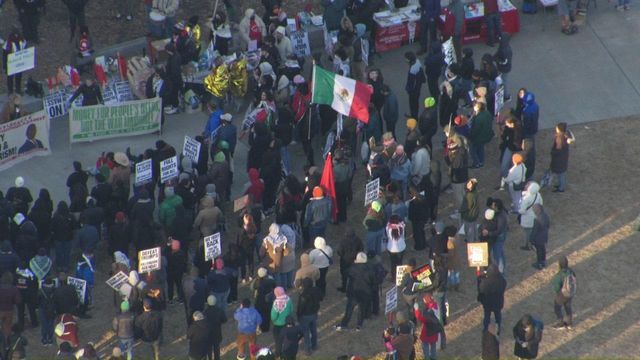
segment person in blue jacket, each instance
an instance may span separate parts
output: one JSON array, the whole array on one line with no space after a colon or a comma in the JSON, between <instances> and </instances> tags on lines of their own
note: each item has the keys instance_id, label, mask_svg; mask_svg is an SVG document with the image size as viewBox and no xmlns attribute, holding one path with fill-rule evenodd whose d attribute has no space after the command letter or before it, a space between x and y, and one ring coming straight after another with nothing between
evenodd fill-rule
<instances>
[{"instance_id":1,"label":"person in blue jacket","mask_svg":"<svg viewBox=\"0 0 640 360\"><path fill-rule=\"evenodd\" d=\"M523 98L524 106L522 112L522 122L523 126L522 133L523 138L535 139L535 136L538 130L539 107L535 100L535 95L531 92L526 92Z\"/></svg>"},{"instance_id":2,"label":"person in blue jacket","mask_svg":"<svg viewBox=\"0 0 640 360\"><path fill-rule=\"evenodd\" d=\"M216 102L209 102L209 104L207 105L210 115L202 135L207 139L213 140L212 137L215 137L218 129L220 125L221 117L223 113L222 110L217 108ZM211 141L212 143L215 141Z\"/></svg>"},{"instance_id":3,"label":"person in blue jacket","mask_svg":"<svg viewBox=\"0 0 640 360\"><path fill-rule=\"evenodd\" d=\"M77 264L75 277L86 281L86 289L82 303L79 310L80 312L79 317L86 317L86 312L92 300L91 293L95 283L95 258L92 252L85 251L82 255L81 260Z\"/></svg>"}]
</instances>

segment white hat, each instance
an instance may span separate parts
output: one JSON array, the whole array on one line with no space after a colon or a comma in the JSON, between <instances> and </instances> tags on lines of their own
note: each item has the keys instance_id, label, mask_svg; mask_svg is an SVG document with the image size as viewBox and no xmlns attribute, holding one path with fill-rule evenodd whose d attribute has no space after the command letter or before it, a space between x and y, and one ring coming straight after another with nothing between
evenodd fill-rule
<instances>
[{"instance_id":1,"label":"white hat","mask_svg":"<svg viewBox=\"0 0 640 360\"><path fill-rule=\"evenodd\" d=\"M215 306L217 301L217 300L214 295L209 295L207 299L207 304L210 306Z\"/></svg>"},{"instance_id":2,"label":"white hat","mask_svg":"<svg viewBox=\"0 0 640 360\"><path fill-rule=\"evenodd\" d=\"M259 278L263 278L267 276L267 269L266 269L263 267L262 267L258 269L257 273Z\"/></svg>"},{"instance_id":3,"label":"white hat","mask_svg":"<svg viewBox=\"0 0 640 360\"><path fill-rule=\"evenodd\" d=\"M488 220L493 220L495 215L495 211L492 209L487 209L484 214L485 219Z\"/></svg>"},{"instance_id":4,"label":"white hat","mask_svg":"<svg viewBox=\"0 0 640 360\"><path fill-rule=\"evenodd\" d=\"M26 217L21 213L17 213L13 218L13 220L18 226L22 224L25 221Z\"/></svg>"},{"instance_id":5,"label":"white hat","mask_svg":"<svg viewBox=\"0 0 640 360\"><path fill-rule=\"evenodd\" d=\"M196 321L204 320L204 316L202 312L198 311L195 311L193 314L193 320Z\"/></svg>"},{"instance_id":6,"label":"white hat","mask_svg":"<svg viewBox=\"0 0 640 360\"><path fill-rule=\"evenodd\" d=\"M285 34L285 28L282 26L278 26L275 31L275 33L278 33L284 36Z\"/></svg>"},{"instance_id":7,"label":"white hat","mask_svg":"<svg viewBox=\"0 0 640 360\"><path fill-rule=\"evenodd\" d=\"M220 119L225 121L230 122L232 119L232 115L228 113L227 113L220 115Z\"/></svg>"},{"instance_id":8,"label":"white hat","mask_svg":"<svg viewBox=\"0 0 640 360\"><path fill-rule=\"evenodd\" d=\"M121 152L118 152L114 154L114 161L118 164L122 166L126 167L130 165L130 162L126 154L125 154Z\"/></svg>"},{"instance_id":9,"label":"white hat","mask_svg":"<svg viewBox=\"0 0 640 360\"><path fill-rule=\"evenodd\" d=\"M355 262L356 263L366 263L367 261L367 255L363 252L359 252L356 257Z\"/></svg>"},{"instance_id":10,"label":"white hat","mask_svg":"<svg viewBox=\"0 0 640 360\"><path fill-rule=\"evenodd\" d=\"M15 185L16 187L20 187L24 186L24 182L25 182L23 177L19 176L15 178Z\"/></svg>"}]
</instances>

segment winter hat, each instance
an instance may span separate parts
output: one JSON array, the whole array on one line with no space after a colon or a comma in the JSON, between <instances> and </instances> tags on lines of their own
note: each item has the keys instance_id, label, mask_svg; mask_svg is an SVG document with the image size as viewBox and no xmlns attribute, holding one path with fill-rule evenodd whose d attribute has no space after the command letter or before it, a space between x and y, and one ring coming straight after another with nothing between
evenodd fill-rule
<instances>
[{"instance_id":1,"label":"winter hat","mask_svg":"<svg viewBox=\"0 0 640 360\"><path fill-rule=\"evenodd\" d=\"M211 183L205 186L206 195L208 196L215 197L216 195L216 188L215 184Z\"/></svg>"},{"instance_id":2,"label":"winter hat","mask_svg":"<svg viewBox=\"0 0 640 360\"><path fill-rule=\"evenodd\" d=\"M279 224L273 223L269 226L269 235L272 236L276 236L279 234L280 230Z\"/></svg>"},{"instance_id":3,"label":"winter hat","mask_svg":"<svg viewBox=\"0 0 640 360\"><path fill-rule=\"evenodd\" d=\"M250 17L254 15L255 15L255 10L251 8L247 8L245 11L245 17L249 18Z\"/></svg>"},{"instance_id":4,"label":"winter hat","mask_svg":"<svg viewBox=\"0 0 640 360\"><path fill-rule=\"evenodd\" d=\"M128 301L129 300L125 300L121 302L120 307L121 312L126 312L130 310L130 305Z\"/></svg>"},{"instance_id":5,"label":"winter hat","mask_svg":"<svg viewBox=\"0 0 640 360\"><path fill-rule=\"evenodd\" d=\"M313 190L312 194L314 198L318 198L323 197L324 193L322 188L319 186L315 186L313 189Z\"/></svg>"},{"instance_id":6,"label":"winter hat","mask_svg":"<svg viewBox=\"0 0 640 360\"><path fill-rule=\"evenodd\" d=\"M303 76L298 74L294 76L293 81L294 84L301 84L305 82L305 80Z\"/></svg>"},{"instance_id":7,"label":"winter hat","mask_svg":"<svg viewBox=\"0 0 640 360\"><path fill-rule=\"evenodd\" d=\"M488 220L493 220L495 215L495 211L492 209L487 209L484 214L485 219Z\"/></svg>"},{"instance_id":8,"label":"winter hat","mask_svg":"<svg viewBox=\"0 0 640 360\"><path fill-rule=\"evenodd\" d=\"M115 218L116 222L121 223L125 221L125 216L124 212L120 211L115 214Z\"/></svg>"},{"instance_id":9,"label":"winter hat","mask_svg":"<svg viewBox=\"0 0 640 360\"><path fill-rule=\"evenodd\" d=\"M513 163L517 164L521 164L523 161L524 160L522 155L518 153L512 155L512 159Z\"/></svg>"},{"instance_id":10,"label":"winter hat","mask_svg":"<svg viewBox=\"0 0 640 360\"><path fill-rule=\"evenodd\" d=\"M85 201L87 205L90 205L92 202L95 206L95 199L91 196L87 196Z\"/></svg>"},{"instance_id":11,"label":"winter hat","mask_svg":"<svg viewBox=\"0 0 640 360\"><path fill-rule=\"evenodd\" d=\"M164 191L165 197L170 197L174 195L175 195L175 191L173 187L169 186L170 187L165 187Z\"/></svg>"},{"instance_id":12,"label":"winter hat","mask_svg":"<svg viewBox=\"0 0 640 360\"><path fill-rule=\"evenodd\" d=\"M445 226L443 222L436 222L435 226L435 230L437 234L440 234L444 232Z\"/></svg>"},{"instance_id":13,"label":"winter hat","mask_svg":"<svg viewBox=\"0 0 640 360\"><path fill-rule=\"evenodd\" d=\"M122 355L122 351L119 346L115 346L112 351L112 354L111 354L113 358L120 358Z\"/></svg>"},{"instance_id":14,"label":"winter hat","mask_svg":"<svg viewBox=\"0 0 640 360\"><path fill-rule=\"evenodd\" d=\"M19 188L24 186L24 184L25 182L23 177L19 176L15 178L15 186Z\"/></svg>"},{"instance_id":15,"label":"winter hat","mask_svg":"<svg viewBox=\"0 0 640 360\"><path fill-rule=\"evenodd\" d=\"M227 113L220 115L220 119L224 121L229 122L232 120L232 115L228 113Z\"/></svg>"},{"instance_id":16,"label":"winter hat","mask_svg":"<svg viewBox=\"0 0 640 360\"><path fill-rule=\"evenodd\" d=\"M218 148L224 150L228 150L230 147L229 143L227 141L223 140L222 140L217 144Z\"/></svg>"},{"instance_id":17,"label":"winter hat","mask_svg":"<svg viewBox=\"0 0 640 360\"><path fill-rule=\"evenodd\" d=\"M324 249L326 245L326 240L322 237L316 237L314 241L314 247L317 249L325 250Z\"/></svg>"},{"instance_id":18,"label":"winter hat","mask_svg":"<svg viewBox=\"0 0 640 360\"><path fill-rule=\"evenodd\" d=\"M180 250L181 245L179 240L173 239L171 241L171 249L172 251L176 251Z\"/></svg>"},{"instance_id":19,"label":"winter hat","mask_svg":"<svg viewBox=\"0 0 640 360\"><path fill-rule=\"evenodd\" d=\"M181 172L178 178L178 182L181 183L184 181L188 181L190 179L190 175L188 173L184 172L182 174Z\"/></svg>"},{"instance_id":20,"label":"winter hat","mask_svg":"<svg viewBox=\"0 0 640 360\"><path fill-rule=\"evenodd\" d=\"M424 101L424 106L425 108L429 108L435 106L435 99L432 97L426 97Z\"/></svg>"},{"instance_id":21,"label":"winter hat","mask_svg":"<svg viewBox=\"0 0 640 360\"><path fill-rule=\"evenodd\" d=\"M277 86L277 90L281 90L286 88L288 87L290 82L286 75L283 75L279 78Z\"/></svg>"},{"instance_id":22,"label":"winter hat","mask_svg":"<svg viewBox=\"0 0 640 360\"><path fill-rule=\"evenodd\" d=\"M274 294L276 297L280 297L284 295L286 295L286 293L283 287L282 287L279 286L274 289Z\"/></svg>"},{"instance_id":23,"label":"winter hat","mask_svg":"<svg viewBox=\"0 0 640 360\"><path fill-rule=\"evenodd\" d=\"M406 122L406 127L411 130L415 129L417 125L417 120L413 118L408 118Z\"/></svg>"},{"instance_id":24,"label":"winter hat","mask_svg":"<svg viewBox=\"0 0 640 360\"><path fill-rule=\"evenodd\" d=\"M213 161L214 162L223 163L226 159L224 153L221 151L219 151L219 152L215 154Z\"/></svg>"},{"instance_id":25,"label":"winter hat","mask_svg":"<svg viewBox=\"0 0 640 360\"><path fill-rule=\"evenodd\" d=\"M122 166L126 167L130 165L130 162L126 154L125 154L121 152L118 152L114 154L114 161L118 164Z\"/></svg>"},{"instance_id":26,"label":"winter hat","mask_svg":"<svg viewBox=\"0 0 640 360\"><path fill-rule=\"evenodd\" d=\"M198 311L195 311L193 315L193 320L195 321L199 321L204 320L204 316L202 312Z\"/></svg>"},{"instance_id":27,"label":"winter hat","mask_svg":"<svg viewBox=\"0 0 640 360\"><path fill-rule=\"evenodd\" d=\"M215 268L218 270L220 270L224 268L224 260L221 258L217 258L215 261Z\"/></svg>"},{"instance_id":28,"label":"winter hat","mask_svg":"<svg viewBox=\"0 0 640 360\"><path fill-rule=\"evenodd\" d=\"M371 207L374 211L378 213L380 212L382 208L382 204L378 201L377 200L372 202Z\"/></svg>"},{"instance_id":29,"label":"winter hat","mask_svg":"<svg viewBox=\"0 0 640 360\"><path fill-rule=\"evenodd\" d=\"M133 270L129 273L128 281L130 285L134 285L135 287L139 281L139 276L137 271Z\"/></svg>"},{"instance_id":30,"label":"winter hat","mask_svg":"<svg viewBox=\"0 0 640 360\"><path fill-rule=\"evenodd\" d=\"M267 276L267 269L266 269L263 267L262 267L258 269L257 273L259 278L263 278Z\"/></svg>"},{"instance_id":31,"label":"winter hat","mask_svg":"<svg viewBox=\"0 0 640 360\"><path fill-rule=\"evenodd\" d=\"M367 255L363 252L358 252L355 261L355 263L366 263L367 261Z\"/></svg>"},{"instance_id":32,"label":"winter hat","mask_svg":"<svg viewBox=\"0 0 640 360\"><path fill-rule=\"evenodd\" d=\"M217 300L214 295L209 295L207 298L207 304L212 307L216 305L217 301Z\"/></svg>"},{"instance_id":33,"label":"winter hat","mask_svg":"<svg viewBox=\"0 0 640 360\"><path fill-rule=\"evenodd\" d=\"M285 28L282 26L278 26L275 31L274 36L276 32L277 33L278 33L284 36L285 34Z\"/></svg>"}]
</instances>

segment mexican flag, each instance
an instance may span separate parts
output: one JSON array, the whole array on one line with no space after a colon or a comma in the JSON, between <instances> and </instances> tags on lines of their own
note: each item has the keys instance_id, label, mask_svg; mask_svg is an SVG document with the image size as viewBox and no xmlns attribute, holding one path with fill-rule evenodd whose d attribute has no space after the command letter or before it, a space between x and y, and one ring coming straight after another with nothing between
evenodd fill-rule
<instances>
[{"instance_id":1,"label":"mexican flag","mask_svg":"<svg viewBox=\"0 0 640 360\"><path fill-rule=\"evenodd\" d=\"M370 85L342 76L336 74L314 65L312 84L313 84L312 95L312 103L329 105L340 114L368 123L369 117L368 107L370 102L370 98L373 91Z\"/></svg>"}]
</instances>

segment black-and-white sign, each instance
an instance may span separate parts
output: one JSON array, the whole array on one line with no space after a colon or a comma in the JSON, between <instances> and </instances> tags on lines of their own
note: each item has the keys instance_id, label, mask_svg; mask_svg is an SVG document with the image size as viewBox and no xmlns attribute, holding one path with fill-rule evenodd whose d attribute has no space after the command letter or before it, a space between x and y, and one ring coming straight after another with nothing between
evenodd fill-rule
<instances>
[{"instance_id":1,"label":"black-and-white sign","mask_svg":"<svg viewBox=\"0 0 640 360\"><path fill-rule=\"evenodd\" d=\"M118 81L120 82L115 82L114 89L115 87L115 92L117 99L118 102L122 102L134 100L134 99L129 83L126 81Z\"/></svg>"},{"instance_id":2,"label":"black-and-white sign","mask_svg":"<svg viewBox=\"0 0 640 360\"><path fill-rule=\"evenodd\" d=\"M35 47L31 47L9 54L6 60L7 73L9 76L33 69L35 66Z\"/></svg>"},{"instance_id":3,"label":"black-and-white sign","mask_svg":"<svg viewBox=\"0 0 640 360\"><path fill-rule=\"evenodd\" d=\"M50 120L51 119L61 117L67 114L67 110L65 107L65 102L66 96L64 91L59 90L52 93L43 98L43 105Z\"/></svg>"},{"instance_id":4,"label":"black-and-white sign","mask_svg":"<svg viewBox=\"0 0 640 360\"><path fill-rule=\"evenodd\" d=\"M311 51L309 41L308 33L305 31L297 31L292 33L291 33L290 37L294 53L297 57L305 57L311 55Z\"/></svg>"},{"instance_id":5,"label":"black-and-white sign","mask_svg":"<svg viewBox=\"0 0 640 360\"><path fill-rule=\"evenodd\" d=\"M118 98L115 92L111 87L107 86L103 90L102 94L104 105L114 105L118 103Z\"/></svg>"},{"instance_id":6,"label":"black-and-white sign","mask_svg":"<svg viewBox=\"0 0 640 360\"><path fill-rule=\"evenodd\" d=\"M68 278L67 276L67 283L75 288L78 297L81 303L84 304L85 302L85 298L87 286L87 282L85 280L69 276Z\"/></svg>"},{"instance_id":7,"label":"black-and-white sign","mask_svg":"<svg viewBox=\"0 0 640 360\"><path fill-rule=\"evenodd\" d=\"M114 275L106 281L106 284L112 288L116 291L119 291L123 284L127 283L128 279L128 276L123 272L121 271Z\"/></svg>"},{"instance_id":8,"label":"black-and-white sign","mask_svg":"<svg viewBox=\"0 0 640 360\"><path fill-rule=\"evenodd\" d=\"M179 174L177 155L168 159L164 160L160 163L161 177L161 183L165 183L165 182L178 176Z\"/></svg>"},{"instance_id":9,"label":"black-and-white sign","mask_svg":"<svg viewBox=\"0 0 640 360\"><path fill-rule=\"evenodd\" d=\"M396 286L399 287L402 285L402 282L406 269L410 266L406 265L400 265L396 267Z\"/></svg>"},{"instance_id":10,"label":"black-and-white sign","mask_svg":"<svg viewBox=\"0 0 640 360\"><path fill-rule=\"evenodd\" d=\"M445 41L442 45L442 49L445 61L445 63L449 66L452 64L457 62L455 50L453 43L453 39L452 37Z\"/></svg>"},{"instance_id":11,"label":"black-and-white sign","mask_svg":"<svg viewBox=\"0 0 640 360\"><path fill-rule=\"evenodd\" d=\"M365 195L365 207L370 205L371 203L379 198L379 194L380 180L381 179L377 178L366 184Z\"/></svg>"},{"instance_id":12,"label":"black-and-white sign","mask_svg":"<svg viewBox=\"0 0 640 360\"><path fill-rule=\"evenodd\" d=\"M219 232L212 235L208 236L204 238L204 251L205 261L213 260L214 259L222 254L220 233Z\"/></svg>"},{"instance_id":13,"label":"black-and-white sign","mask_svg":"<svg viewBox=\"0 0 640 360\"><path fill-rule=\"evenodd\" d=\"M499 86L495 93L495 98L494 113L497 117L498 116L504 105L504 91L505 93L504 85L500 85L502 86Z\"/></svg>"},{"instance_id":14,"label":"black-and-white sign","mask_svg":"<svg viewBox=\"0 0 640 360\"><path fill-rule=\"evenodd\" d=\"M157 270L161 269L161 248L159 247L139 251L138 256L138 270L139 274L148 273Z\"/></svg>"},{"instance_id":15,"label":"black-and-white sign","mask_svg":"<svg viewBox=\"0 0 640 360\"><path fill-rule=\"evenodd\" d=\"M386 292L386 297L385 314L387 314L391 312L397 308L398 297L397 292L397 287L395 286Z\"/></svg>"},{"instance_id":16,"label":"black-and-white sign","mask_svg":"<svg viewBox=\"0 0 640 360\"><path fill-rule=\"evenodd\" d=\"M136 164L135 173L135 184L140 185L149 182L152 178L153 174L152 165L152 159L147 159Z\"/></svg>"},{"instance_id":17,"label":"black-and-white sign","mask_svg":"<svg viewBox=\"0 0 640 360\"><path fill-rule=\"evenodd\" d=\"M198 161L201 147L201 143L192 138L188 136L185 136L182 154L187 158L189 158L193 163L197 163Z\"/></svg>"}]
</instances>

